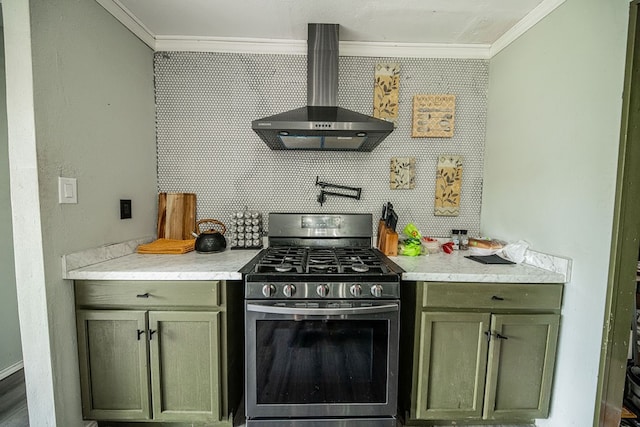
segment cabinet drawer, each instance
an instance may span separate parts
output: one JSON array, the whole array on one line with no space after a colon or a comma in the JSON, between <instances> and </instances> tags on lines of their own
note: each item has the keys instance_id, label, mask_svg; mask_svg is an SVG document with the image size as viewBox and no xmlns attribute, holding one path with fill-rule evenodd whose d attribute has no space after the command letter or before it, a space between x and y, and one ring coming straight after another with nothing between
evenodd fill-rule
<instances>
[{"instance_id":1,"label":"cabinet drawer","mask_svg":"<svg viewBox=\"0 0 640 427\"><path fill-rule=\"evenodd\" d=\"M219 305L219 281L126 281L76 281L75 286L75 292L76 304L80 306L88 306L111 307L117 306L130 307L182 307L186 306L207 307Z\"/></svg>"},{"instance_id":2,"label":"cabinet drawer","mask_svg":"<svg viewBox=\"0 0 640 427\"><path fill-rule=\"evenodd\" d=\"M504 284L482 283L424 283L422 307L478 309L488 309L492 310L509 309L532 310L559 310L561 306L562 294L562 284Z\"/></svg>"}]
</instances>

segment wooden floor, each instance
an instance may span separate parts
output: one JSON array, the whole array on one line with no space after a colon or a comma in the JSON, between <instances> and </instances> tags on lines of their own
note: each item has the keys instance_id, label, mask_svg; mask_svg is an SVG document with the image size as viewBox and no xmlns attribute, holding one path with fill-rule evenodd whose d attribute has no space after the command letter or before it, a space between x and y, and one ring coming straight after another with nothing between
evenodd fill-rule
<instances>
[{"instance_id":1,"label":"wooden floor","mask_svg":"<svg viewBox=\"0 0 640 427\"><path fill-rule=\"evenodd\" d=\"M24 371L21 370L0 381L0 426L5 427L29 427L25 386L24 377Z\"/></svg>"}]
</instances>

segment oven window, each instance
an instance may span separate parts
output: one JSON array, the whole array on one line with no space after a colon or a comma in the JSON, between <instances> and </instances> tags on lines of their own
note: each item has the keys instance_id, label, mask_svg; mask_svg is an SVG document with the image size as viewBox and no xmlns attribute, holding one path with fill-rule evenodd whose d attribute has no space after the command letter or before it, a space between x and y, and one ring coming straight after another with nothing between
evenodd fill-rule
<instances>
[{"instance_id":1,"label":"oven window","mask_svg":"<svg viewBox=\"0 0 640 427\"><path fill-rule=\"evenodd\" d=\"M387 386L388 320L258 320L256 326L256 352L257 404L354 403L385 403Z\"/></svg>"}]
</instances>

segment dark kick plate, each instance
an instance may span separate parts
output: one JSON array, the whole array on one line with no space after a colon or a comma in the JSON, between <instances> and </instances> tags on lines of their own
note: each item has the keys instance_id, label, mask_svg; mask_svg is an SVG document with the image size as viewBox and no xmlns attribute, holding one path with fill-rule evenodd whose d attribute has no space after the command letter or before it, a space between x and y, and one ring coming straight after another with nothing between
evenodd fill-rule
<instances>
[{"instance_id":1,"label":"dark kick plate","mask_svg":"<svg viewBox=\"0 0 640 427\"><path fill-rule=\"evenodd\" d=\"M471 259L471 260L485 264L515 264L514 262L504 259L499 256L494 254L495 255L483 256L465 256L465 258Z\"/></svg>"}]
</instances>

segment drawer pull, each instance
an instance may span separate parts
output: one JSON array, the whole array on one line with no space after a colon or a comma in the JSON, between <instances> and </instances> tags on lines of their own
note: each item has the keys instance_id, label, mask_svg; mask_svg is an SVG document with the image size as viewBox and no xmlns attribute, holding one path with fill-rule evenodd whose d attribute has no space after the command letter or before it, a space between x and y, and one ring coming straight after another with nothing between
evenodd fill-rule
<instances>
[{"instance_id":1,"label":"drawer pull","mask_svg":"<svg viewBox=\"0 0 640 427\"><path fill-rule=\"evenodd\" d=\"M137 333L137 340L139 341L141 337L145 332L144 330L139 330L138 328Z\"/></svg>"},{"instance_id":2,"label":"drawer pull","mask_svg":"<svg viewBox=\"0 0 640 427\"><path fill-rule=\"evenodd\" d=\"M509 338L505 336L504 336L499 333L496 333L496 338L504 340L506 340Z\"/></svg>"},{"instance_id":3,"label":"drawer pull","mask_svg":"<svg viewBox=\"0 0 640 427\"><path fill-rule=\"evenodd\" d=\"M488 342L491 340L491 332L489 331L485 331L484 333Z\"/></svg>"},{"instance_id":4,"label":"drawer pull","mask_svg":"<svg viewBox=\"0 0 640 427\"><path fill-rule=\"evenodd\" d=\"M141 294L137 294L136 297L139 298L149 298L150 294L147 292L148 293Z\"/></svg>"},{"instance_id":5,"label":"drawer pull","mask_svg":"<svg viewBox=\"0 0 640 427\"><path fill-rule=\"evenodd\" d=\"M504 298L499 296L494 295L494 296L491 297L492 300L497 301L504 301Z\"/></svg>"},{"instance_id":6,"label":"drawer pull","mask_svg":"<svg viewBox=\"0 0 640 427\"><path fill-rule=\"evenodd\" d=\"M153 333L154 335L157 331L158 330L153 330L149 329L149 340L152 340L153 338Z\"/></svg>"}]
</instances>

